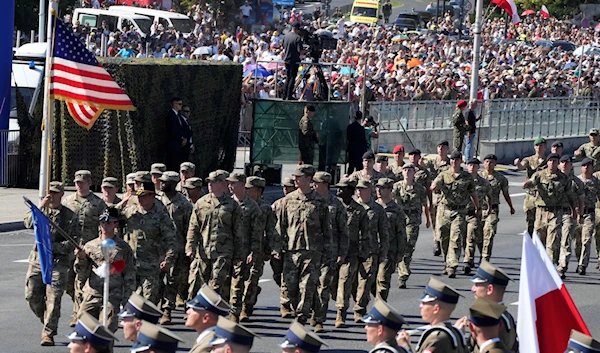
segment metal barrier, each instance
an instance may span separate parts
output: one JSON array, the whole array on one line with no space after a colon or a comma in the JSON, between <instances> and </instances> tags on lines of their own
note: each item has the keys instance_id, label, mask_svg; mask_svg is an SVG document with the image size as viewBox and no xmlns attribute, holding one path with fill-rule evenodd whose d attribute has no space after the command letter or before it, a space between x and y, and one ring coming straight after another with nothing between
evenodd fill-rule
<instances>
[{"instance_id":1,"label":"metal barrier","mask_svg":"<svg viewBox=\"0 0 600 353\"><path fill-rule=\"evenodd\" d=\"M380 125L380 131L398 130L402 131L402 127L407 130L442 129L452 128L452 116L456 108L456 101L408 101L388 102L382 101L380 102L370 102L369 107L370 113Z\"/></svg>"},{"instance_id":2,"label":"metal barrier","mask_svg":"<svg viewBox=\"0 0 600 353\"><path fill-rule=\"evenodd\" d=\"M0 130L0 186L15 186L17 183L19 167L19 130Z\"/></svg>"}]
</instances>

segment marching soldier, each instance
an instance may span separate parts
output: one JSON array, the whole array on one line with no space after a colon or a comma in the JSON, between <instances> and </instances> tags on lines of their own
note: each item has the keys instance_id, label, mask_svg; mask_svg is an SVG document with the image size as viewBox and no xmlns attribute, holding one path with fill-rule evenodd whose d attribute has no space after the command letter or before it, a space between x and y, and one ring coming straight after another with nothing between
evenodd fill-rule
<instances>
[{"instance_id":1,"label":"marching soldier","mask_svg":"<svg viewBox=\"0 0 600 353\"><path fill-rule=\"evenodd\" d=\"M393 171L389 168L388 163L388 157L386 156L378 156L376 161L378 166L377 170L387 178L389 178L393 180L395 180L395 175Z\"/></svg>"},{"instance_id":2,"label":"marching soldier","mask_svg":"<svg viewBox=\"0 0 600 353\"><path fill-rule=\"evenodd\" d=\"M502 329L502 316L506 309L504 305L482 298L477 298L469 309L468 323L471 334L471 339L480 347L478 352L485 353L513 353L499 338L499 333Z\"/></svg>"},{"instance_id":3,"label":"marching soldier","mask_svg":"<svg viewBox=\"0 0 600 353\"><path fill-rule=\"evenodd\" d=\"M440 173L431 186L431 191L439 191L441 195L440 203L438 204L437 221L437 229L439 233L446 267L444 271L450 278L455 278L461 249L461 240L466 232L466 207L469 202L473 202L476 216L481 218L481 210L478 197L475 193L475 182L472 176L461 168L462 155L459 151L454 151L451 156L451 165L450 169L444 172Z\"/></svg>"},{"instance_id":4,"label":"marching soldier","mask_svg":"<svg viewBox=\"0 0 600 353\"><path fill-rule=\"evenodd\" d=\"M273 271L273 277L275 282L281 289L281 296L287 298L287 287L284 285L282 273L283 269L283 254L276 254L273 247L272 250L270 263ZM280 198L273 203L271 207L276 218L276 224L275 228L276 232L273 239L273 244L277 243L281 235L279 217L284 198ZM292 177L285 177L282 185L284 197L290 193L296 190L296 186Z\"/></svg>"},{"instance_id":5,"label":"marching soldier","mask_svg":"<svg viewBox=\"0 0 600 353\"><path fill-rule=\"evenodd\" d=\"M332 290L333 278L337 272L339 264L343 263L348 251L348 230L346 210L341 201L336 197L329 193L329 186L332 180L331 174L324 172L316 172L313 181L313 189L326 201L328 209L332 240L331 244L325 244L325 252L333 254L328 262L322 261L319 272L319 281L313 307L314 312L312 322L316 333L324 332L323 323L325 322L329 302ZM337 286L335 290L337 293Z\"/></svg>"},{"instance_id":6,"label":"marching soldier","mask_svg":"<svg viewBox=\"0 0 600 353\"><path fill-rule=\"evenodd\" d=\"M390 168L391 170L394 174L393 180L398 181L402 180L402 166L405 164L404 159L405 153L404 146L402 145L396 145L393 150L393 156L395 164Z\"/></svg>"},{"instance_id":7,"label":"marching soldier","mask_svg":"<svg viewBox=\"0 0 600 353\"><path fill-rule=\"evenodd\" d=\"M125 207L122 212L122 216L125 220L125 234L124 238L130 245L135 255L137 272L136 277L137 292L155 304L159 303L159 280L161 272L168 272L175 262L178 251L176 230L173 222L162 203L155 199L154 185L150 182L144 182L136 192L137 198L137 204Z\"/></svg>"},{"instance_id":8,"label":"marching soldier","mask_svg":"<svg viewBox=\"0 0 600 353\"><path fill-rule=\"evenodd\" d=\"M182 186L182 191L189 201L193 205L205 194L202 188L203 184L201 178L194 177L186 179ZM181 181L177 184L181 186Z\"/></svg>"},{"instance_id":9,"label":"marching soldier","mask_svg":"<svg viewBox=\"0 0 600 353\"><path fill-rule=\"evenodd\" d=\"M406 230L406 216L403 210L394 200L392 195L392 191L394 184L394 180L389 178L381 178L377 184L377 203L382 206L385 210L389 226L389 248L385 261L380 259L376 277L376 282L373 288L375 289L375 295L377 299L387 300L391 285L391 277L395 270L401 256L405 251L407 241Z\"/></svg>"},{"instance_id":10,"label":"marching soldier","mask_svg":"<svg viewBox=\"0 0 600 353\"><path fill-rule=\"evenodd\" d=\"M158 196L163 196L161 195L160 184L160 178L167 169L166 165L161 163L155 163L151 165L151 169L150 171L152 183L155 185L155 190Z\"/></svg>"},{"instance_id":11,"label":"marching soldier","mask_svg":"<svg viewBox=\"0 0 600 353\"><path fill-rule=\"evenodd\" d=\"M132 352L163 353L176 353L179 342L183 342L182 339L169 330L146 321L142 323L136 342L131 349Z\"/></svg>"},{"instance_id":12,"label":"marching soldier","mask_svg":"<svg viewBox=\"0 0 600 353\"><path fill-rule=\"evenodd\" d=\"M370 181L372 185L375 185L379 179L385 177L383 174L377 171L373 168L375 163L375 154L370 151L364 153L362 157L363 163L363 170L356 171L349 176L350 179L357 183L358 181L362 179ZM374 188L372 192L375 192Z\"/></svg>"},{"instance_id":13,"label":"marching soldier","mask_svg":"<svg viewBox=\"0 0 600 353\"><path fill-rule=\"evenodd\" d=\"M155 324L157 324L162 315L161 310L154 304L135 292L133 292L125 305L123 310L119 315L123 329L123 334L126 339L133 342L137 342L137 336L143 322L146 321Z\"/></svg>"},{"instance_id":14,"label":"marching soldier","mask_svg":"<svg viewBox=\"0 0 600 353\"><path fill-rule=\"evenodd\" d=\"M319 353L321 346L328 346L325 342L315 334L312 333L305 330L303 326L296 322L294 322L289 328L283 341L279 345L283 353Z\"/></svg>"},{"instance_id":15,"label":"marching soldier","mask_svg":"<svg viewBox=\"0 0 600 353\"><path fill-rule=\"evenodd\" d=\"M123 200L117 196L118 188L118 180L113 177L107 177L102 180L101 186L103 197L102 195L102 200L105 202L107 207L115 206Z\"/></svg>"},{"instance_id":16,"label":"marching soldier","mask_svg":"<svg viewBox=\"0 0 600 353\"><path fill-rule=\"evenodd\" d=\"M595 353L600 352L600 342L592 337L575 330L572 330L568 344L567 351L570 353Z\"/></svg>"},{"instance_id":17,"label":"marching soldier","mask_svg":"<svg viewBox=\"0 0 600 353\"><path fill-rule=\"evenodd\" d=\"M33 246L28 258L29 265L26 276L25 298L33 312L43 324L41 346L55 346L54 337L57 333L62 297L67 285L68 273L72 269L74 245L62 236L55 227L51 226L52 253L53 257L52 284L48 285L43 283L37 244ZM49 194L41 200L40 209L46 216L77 241L79 237L79 225L78 216L70 209L62 205L61 201L64 194L64 188L62 183L54 181L49 184ZM25 227L29 229L33 229L33 221L31 211L26 214L24 221Z\"/></svg>"},{"instance_id":18,"label":"marching soldier","mask_svg":"<svg viewBox=\"0 0 600 353\"><path fill-rule=\"evenodd\" d=\"M125 298L129 298L135 290L136 267L133 252L128 243L121 238L114 236L119 223L119 211L112 207L107 209L99 216L100 226L100 236L86 243L83 248L76 250L77 257L74 268L77 275L83 282L83 296L79 314L86 312L98 318L104 309L108 310L107 328L114 333L118 327L118 314L121 304ZM105 279L92 270L93 264L99 265L104 264L110 270L109 281L109 301L108 308L103 308L104 284ZM112 239L115 243L115 248L110 251L108 262L104 257L102 251L102 241Z\"/></svg>"},{"instance_id":19,"label":"marching soldier","mask_svg":"<svg viewBox=\"0 0 600 353\"><path fill-rule=\"evenodd\" d=\"M430 228L430 219L427 201L427 194L425 188L420 184L416 184L414 180L414 166L411 162L402 167L403 179L395 184L392 192L394 198L403 210L406 216L406 246L404 250L400 255L400 260L398 264L399 284L399 288L406 288L406 283L410 275L410 264L415 248L418 239L420 226L422 219L422 214L426 215L426 227Z\"/></svg>"},{"instance_id":20,"label":"marching soldier","mask_svg":"<svg viewBox=\"0 0 600 353\"><path fill-rule=\"evenodd\" d=\"M70 341L68 346L71 352L80 352L99 353L110 352L114 342L119 340L110 331L91 315L84 312L81 314L76 323L74 331L66 336Z\"/></svg>"},{"instance_id":21,"label":"marching soldier","mask_svg":"<svg viewBox=\"0 0 600 353\"><path fill-rule=\"evenodd\" d=\"M296 168L294 175L295 184L299 188L286 196L282 202L279 217L281 237L274 246L275 253L280 254L284 251L284 266L283 273L290 298L281 298L281 313L283 318L292 316L292 306L295 310L297 321L303 324L307 322L319 278L319 270L321 261L330 262L332 257L330 246L331 242L331 232L326 201L310 188L315 171L313 165L301 165ZM326 252L328 244L330 251Z\"/></svg>"},{"instance_id":22,"label":"marching soldier","mask_svg":"<svg viewBox=\"0 0 600 353\"><path fill-rule=\"evenodd\" d=\"M194 297L203 283L207 283L222 297L229 298L229 293L223 291L231 271L232 261L238 262L243 260L240 244L244 243L245 230L242 221L242 211L237 203L227 195L227 178L230 174L222 169L209 173L207 180L209 193L195 203L189 226L185 250L187 255L192 261L190 268L189 286L189 296Z\"/></svg>"},{"instance_id":23,"label":"marching soldier","mask_svg":"<svg viewBox=\"0 0 600 353\"><path fill-rule=\"evenodd\" d=\"M395 339L402 326L407 324L403 317L393 308L383 300L377 300L369 312L363 319L365 326L366 334L368 343L375 347L368 353L410 353L411 350L397 344Z\"/></svg>"},{"instance_id":24,"label":"marching soldier","mask_svg":"<svg viewBox=\"0 0 600 353\"><path fill-rule=\"evenodd\" d=\"M409 154L409 163L412 163L414 165L415 173L415 182L423 185L428 191L431 184L431 180L430 175L427 169L422 166L421 151L418 149L413 149ZM427 192L429 203L431 203L431 192Z\"/></svg>"},{"instance_id":25,"label":"marching soldier","mask_svg":"<svg viewBox=\"0 0 600 353\"><path fill-rule=\"evenodd\" d=\"M194 329L199 335L190 352L191 353L209 353L212 348L210 344L215 335L214 328L217 324L219 317L228 315L231 309L228 303L224 300L211 288L205 284L200 289L196 297L187 303L187 319L185 323L186 327Z\"/></svg>"},{"instance_id":26,"label":"marching soldier","mask_svg":"<svg viewBox=\"0 0 600 353\"><path fill-rule=\"evenodd\" d=\"M468 202L466 209L467 214L465 218L467 225L466 232L461 240L465 249L464 264L464 274L469 275L475 266L474 262L476 246L479 250L481 258L484 258L483 251L483 227L482 220L477 216L474 204L473 202ZM473 178L475 182L475 189L474 193L480 201L481 204L489 204L489 195L491 191L490 183L483 177L478 174L480 162L477 158L473 157L468 162L467 168L469 173Z\"/></svg>"},{"instance_id":27,"label":"marching soldier","mask_svg":"<svg viewBox=\"0 0 600 353\"><path fill-rule=\"evenodd\" d=\"M190 162L183 162L180 166L180 182L177 184L176 189L179 192L183 192L183 188L186 183L187 180L194 177L196 168L195 164L194 164ZM201 183L201 178L200 180L200 185ZM202 185L199 186L202 187Z\"/></svg>"},{"instance_id":28,"label":"marching soldier","mask_svg":"<svg viewBox=\"0 0 600 353\"><path fill-rule=\"evenodd\" d=\"M214 336L210 344L212 348L211 352L220 353L230 352L233 353L249 353L253 344L254 338L259 336L244 326L233 322L223 317L219 317L217 324L214 328Z\"/></svg>"},{"instance_id":29,"label":"marching soldier","mask_svg":"<svg viewBox=\"0 0 600 353\"><path fill-rule=\"evenodd\" d=\"M592 238L596 224L596 211L595 206L600 199L600 179L593 175L594 161L590 158L584 158L581 165L582 174L579 177L582 183L583 188L582 192L583 202L583 206L582 219L577 226L575 234L575 253L578 260L578 264L577 273L581 275L585 275L589 260L592 244Z\"/></svg>"},{"instance_id":30,"label":"marching soldier","mask_svg":"<svg viewBox=\"0 0 600 353\"><path fill-rule=\"evenodd\" d=\"M441 140L437 146L437 154L434 159L431 159L426 162L426 165L430 175L430 177L433 181L441 172L448 170L450 167L450 160L448 156L449 148L449 144L447 140ZM437 207L440 199L440 195L437 191L436 193L432 193L432 197L429 210L433 229L434 239L434 243L433 252L434 256L441 256L441 251L439 235L436 231L436 222Z\"/></svg>"},{"instance_id":31,"label":"marching soldier","mask_svg":"<svg viewBox=\"0 0 600 353\"><path fill-rule=\"evenodd\" d=\"M600 171L600 135L600 130L596 128L591 128L589 132L589 142L580 146L574 153L577 158L589 158L593 159L595 163L594 170L595 172Z\"/></svg>"},{"instance_id":32,"label":"marching soldier","mask_svg":"<svg viewBox=\"0 0 600 353\"><path fill-rule=\"evenodd\" d=\"M535 172L542 170L546 167L546 159L545 154L546 144L546 140L540 137L535 140L534 143L535 154L520 160L519 158L515 159L514 163L518 170L526 170L526 178L530 179ZM536 208L535 203L537 194L535 189L527 189L524 202L524 211L526 218L526 224L528 233L531 235L533 234L536 217Z\"/></svg>"},{"instance_id":33,"label":"marching soldier","mask_svg":"<svg viewBox=\"0 0 600 353\"><path fill-rule=\"evenodd\" d=\"M563 199L563 209L561 238L559 241L560 248L559 253L557 270L563 279L566 278L566 274L571 254L571 245L574 234L579 225L579 221L584 220L574 215L570 207L571 202L576 205L576 209L582 213L586 211L584 208L584 192L586 191L582 180L574 175L573 166L573 157L569 155L565 155L560 158L560 169L567 177L570 181L571 185L571 192L568 197ZM576 273L579 273L580 267L578 266Z\"/></svg>"},{"instance_id":34,"label":"marching soldier","mask_svg":"<svg viewBox=\"0 0 600 353\"><path fill-rule=\"evenodd\" d=\"M551 148L551 153L555 153L562 157L563 153L563 143L560 141L556 141L552 143Z\"/></svg>"},{"instance_id":35,"label":"marching soldier","mask_svg":"<svg viewBox=\"0 0 600 353\"><path fill-rule=\"evenodd\" d=\"M80 170L75 173L74 181L76 188L76 193L70 195L63 200L63 204L78 215L81 238L80 239L80 245L83 245L98 236L99 217L103 212L106 207L106 202L89 190L92 184L91 176L91 172L87 170ZM85 282L75 276L75 271L72 271L69 280L70 285L66 288L68 293L71 289L69 287L73 284L74 313L70 326L73 328L77 321L77 315L83 294L82 289Z\"/></svg>"}]
</instances>

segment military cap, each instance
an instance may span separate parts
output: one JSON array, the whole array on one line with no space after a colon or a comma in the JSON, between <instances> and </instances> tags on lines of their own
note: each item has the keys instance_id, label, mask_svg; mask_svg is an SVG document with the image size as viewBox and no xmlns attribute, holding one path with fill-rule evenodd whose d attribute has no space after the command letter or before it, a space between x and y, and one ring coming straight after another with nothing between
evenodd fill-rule
<instances>
[{"instance_id":1,"label":"military cap","mask_svg":"<svg viewBox=\"0 0 600 353\"><path fill-rule=\"evenodd\" d=\"M135 174L134 181L143 183L146 182L151 182L151 176L150 172L146 171L137 171Z\"/></svg>"},{"instance_id":2,"label":"military cap","mask_svg":"<svg viewBox=\"0 0 600 353\"><path fill-rule=\"evenodd\" d=\"M393 150L393 152L394 154L399 153L404 151L404 146L402 145L396 145Z\"/></svg>"},{"instance_id":3,"label":"military cap","mask_svg":"<svg viewBox=\"0 0 600 353\"><path fill-rule=\"evenodd\" d=\"M116 188L117 186L118 180L114 177L107 177L102 180L101 188L102 187L111 187Z\"/></svg>"},{"instance_id":4,"label":"military cap","mask_svg":"<svg viewBox=\"0 0 600 353\"><path fill-rule=\"evenodd\" d=\"M473 164L480 165L481 163L479 159L475 157L473 157L468 160L467 164Z\"/></svg>"},{"instance_id":5,"label":"military cap","mask_svg":"<svg viewBox=\"0 0 600 353\"><path fill-rule=\"evenodd\" d=\"M112 333L95 318L87 312L83 312L78 318L78 320L73 332L66 336L69 340L76 341L84 340L95 346L105 348L110 347L114 340L119 341Z\"/></svg>"},{"instance_id":6,"label":"military cap","mask_svg":"<svg viewBox=\"0 0 600 353\"><path fill-rule=\"evenodd\" d=\"M49 192L58 192L56 193L63 192L64 190L64 186L61 182L55 181L51 181L49 187Z\"/></svg>"},{"instance_id":7,"label":"military cap","mask_svg":"<svg viewBox=\"0 0 600 353\"><path fill-rule=\"evenodd\" d=\"M414 149L412 150L407 154L412 155L418 154L416 155L421 155L421 151L418 149Z\"/></svg>"},{"instance_id":8,"label":"military cap","mask_svg":"<svg viewBox=\"0 0 600 353\"><path fill-rule=\"evenodd\" d=\"M356 182L356 181L347 177L342 177L338 183L333 186L337 188L350 187L355 188L357 183Z\"/></svg>"},{"instance_id":9,"label":"military cap","mask_svg":"<svg viewBox=\"0 0 600 353\"><path fill-rule=\"evenodd\" d=\"M237 324L229 320L222 316L220 316L214 330L215 335L213 339L210 343L213 346L224 344L225 342L229 342L248 347L253 345L254 338L258 336L252 331L240 324Z\"/></svg>"},{"instance_id":10,"label":"military cap","mask_svg":"<svg viewBox=\"0 0 600 353\"><path fill-rule=\"evenodd\" d=\"M209 182L226 181L229 176L229 174L227 171L221 170L220 169L209 173L209 175L206 179L207 182Z\"/></svg>"},{"instance_id":11,"label":"military cap","mask_svg":"<svg viewBox=\"0 0 600 353\"><path fill-rule=\"evenodd\" d=\"M413 169L413 170L415 169L415 165L411 163L407 163L403 165L402 168L403 169Z\"/></svg>"},{"instance_id":12,"label":"military cap","mask_svg":"<svg viewBox=\"0 0 600 353\"><path fill-rule=\"evenodd\" d=\"M295 186L294 179L291 177L285 177L283 181L282 186L289 187L293 187Z\"/></svg>"},{"instance_id":13,"label":"military cap","mask_svg":"<svg viewBox=\"0 0 600 353\"><path fill-rule=\"evenodd\" d=\"M184 184L182 186L183 188L190 189L200 188L203 186L202 179L197 177L193 177L185 180Z\"/></svg>"},{"instance_id":14,"label":"military cap","mask_svg":"<svg viewBox=\"0 0 600 353\"><path fill-rule=\"evenodd\" d=\"M497 160L497 156L494 154L489 154L485 156L484 159L485 160Z\"/></svg>"},{"instance_id":15,"label":"military cap","mask_svg":"<svg viewBox=\"0 0 600 353\"><path fill-rule=\"evenodd\" d=\"M357 181L356 188L361 189L373 188L373 183L369 180L365 179L361 179Z\"/></svg>"},{"instance_id":16,"label":"military cap","mask_svg":"<svg viewBox=\"0 0 600 353\"><path fill-rule=\"evenodd\" d=\"M179 342L183 342L183 340L169 330L154 324L146 321L145 323L143 321L137 336L137 342L132 346L131 351L133 353L142 352L151 349L166 353L175 353L177 350Z\"/></svg>"},{"instance_id":17,"label":"military cap","mask_svg":"<svg viewBox=\"0 0 600 353\"><path fill-rule=\"evenodd\" d=\"M462 159L462 153L458 151L453 151L450 156L450 159Z\"/></svg>"},{"instance_id":18,"label":"military cap","mask_svg":"<svg viewBox=\"0 0 600 353\"><path fill-rule=\"evenodd\" d=\"M151 169L150 173L153 174L163 174L166 170L167 168L165 164L161 163L155 163L151 165Z\"/></svg>"},{"instance_id":19,"label":"military cap","mask_svg":"<svg viewBox=\"0 0 600 353\"><path fill-rule=\"evenodd\" d=\"M88 181L91 180L91 172L88 170L79 170L75 172L75 175L74 182Z\"/></svg>"},{"instance_id":20,"label":"military cap","mask_svg":"<svg viewBox=\"0 0 600 353\"><path fill-rule=\"evenodd\" d=\"M583 159L581 163L582 167L584 165L591 164L593 165L594 164L594 160L590 158L587 158L587 157Z\"/></svg>"},{"instance_id":21,"label":"military cap","mask_svg":"<svg viewBox=\"0 0 600 353\"><path fill-rule=\"evenodd\" d=\"M153 183L151 182L143 182L139 189L136 191L136 195L139 196L145 195L148 194L155 194L155 187Z\"/></svg>"},{"instance_id":22,"label":"military cap","mask_svg":"<svg viewBox=\"0 0 600 353\"><path fill-rule=\"evenodd\" d=\"M194 164L190 162L182 162L180 166L180 171L190 171L194 172L196 168L195 164Z\"/></svg>"},{"instance_id":23,"label":"military cap","mask_svg":"<svg viewBox=\"0 0 600 353\"><path fill-rule=\"evenodd\" d=\"M498 268L489 262L484 260L481 263L475 274L471 279L472 282L477 283L483 283L487 282L491 284L502 286L506 287L511 279L504 271Z\"/></svg>"},{"instance_id":24,"label":"military cap","mask_svg":"<svg viewBox=\"0 0 600 353\"><path fill-rule=\"evenodd\" d=\"M237 172L233 172L229 174L229 175L226 179L227 181L232 182L240 182L245 183L247 178L245 174Z\"/></svg>"},{"instance_id":25,"label":"military cap","mask_svg":"<svg viewBox=\"0 0 600 353\"><path fill-rule=\"evenodd\" d=\"M137 293L133 292L126 304L123 310L118 316L122 318L133 317L137 319L146 321L154 324L158 323L158 322L162 315L162 311L153 303L143 297Z\"/></svg>"},{"instance_id":26,"label":"military cap","mask_svg":"<svg viewBox=\"0 0 600 353\"><path fill-rule=\"evenodd\" d=\"M312 165L304 164L299 166L298 166L293 174L295 176L314 176L315 172L315 170L313 166Z\"/></svg>"},{"instance_id":27,"label":"military cap","mask_svg":"<svg viewBox=\"0 0 600 353\"><path fill-rule=\"evenodd\" d=\"M369 312L362 320L365 324L380 324L391 329L395 331L399 331L403 325L407 323L401 315L393 308L389 304L383 300L376 300L375 303Z\"/></svg>"},{"instance_id":28,"label":"military cap","mask_svg":"<svg viewBox=\"0 0 600 353\"><path fill-rule=\"evenodd\" d=\"M102 222L111 222L118 221L119 219L119 210L113 207L107 207L99 217L99 221Z\"/></svg>"},{"instance_id":29,"label":"military cap","mask_svg":"<svg viewBox=\"0 0 600 353\"><path fill-rule=\"evenodd\" d=\"M596 340L592 337L575 330L572 330L568 344L568 348L577 350L582 353L593 353L600 352L600 342Z\"/></svg>"},{"instance_id":30,"label":"military cap","mask_svg":"<svg viewBox=\"0 0 600 353\"><path fill-rule=\"evenodd\" d=\"M421 298L421 302L430 302L438 300L443 302L452 304L456 304L462 295L458 291L452 287L432 277L431 277L425 289L425 293Z\"/></svg>"},{"instance_id":31,"label":"military cap","mask_svg":"<svg viewBox=\"0 0 600 353\"><path fill-rule=\"evenodd\" d=\"M554 147L561 147L561 148L563 147L563 143L560 141L556 141L554 142L553 142L551 146Z\"/></svg>"},{"instance_id":32,"label":"military cap","mask_svg":"<svg viewBox=\"0 0 600 353\"><path fill-rule=\"evenodd\" d=\"M295 321L290 327L287 332L283 341L278 345L283 349L299 348L304 351L311 353L318 353L322 345L328 346L325 342L315 334L311 332L306 331L302 325Z\"/></svg>"},{"instance_id":33,"label":"military cap","mask_svg":"<svg viewBox=\"0 0 600 353\"><path fill-rule=\"evenodd\" d=\"M332 178L331 174L327 172L318 171L320 172L316 172L313 178L313 181L319 183L324 183L331 184Z\"/></svg>"},{"instance_id":34,"label":"military cap","mask_svg":"<svg viewBox=\"0 0 600 353\"><path fill-rule=\"evenodd\" d=\"M538 138L534 140L534 145L538 145L543 143L544 145L546 142L545 138L539 137Z\"/></svg>"},{"instance_id":35,"label":"military cap","mask_svg":"<svg viewBox=\"0 0 600 353\"><path fill-rule=\"evenodd\" d=\"M204 284L200 289L195 297L191 300L187 302L187 306L197 310L206 310L221 316L226 316L229 312L231 308L229 304L216 292L208 285Z\"/></svg>"},{"instance_id":36,"label":"military cap","mask_svg":"<svg viewBox=\"0 0 600 353\"><path fill-rule=\"evenodd\" d=\"M502 314L506 311L506 307L502 305L485 298L477 298L474 302L469 309L469 321L476 326L481 327L486 327L498 325L500 323Z\"/></svg>"},{"instance_id":37,"label":"military cap","mask_svg":"<svg viewBox=\"0 0 600 353\"><path fill-rule=\"evenodd\" d=\"M135 177L136 173L128 173L126 177L126 184L130 185L135 183Z\"/></svg>"},{"instance_id":38,"label":"military cap","mask_svg":"<svg viewBox=\"0 0 600 353\"><path fill-rule=\"evenodd\" d=\"M447 140L443 140L441 141L436 145L439 146L449 146L449 142Z\"/></svg>"},{"instance_id":39,"label":"military cap","mask_svg":"<svg viewBox=\"0 0 600 353\"><path fill-rule=\"evenodd\" d=\"M383 156L378 156L376 161L379 163L380 162L388 162L388 157L386 156L381 155Z\"/></svg>"},{"instance_id":40,"label":"military cap","mask_svg":"<svg viewBox=\"0 0 600 353\"><path fill-rule=\"evenodd\" d=\"M589 132L589 135L596 135L600 134L600 132L598 128L591 128Z\"/></svg>"},{"instance_id":41,"label":"military cap","mask_svg":"<svg viewBox=\"0 0 600 353\"><path fill-rule=\"evenodd\" d=\"M556 153L551 153L547 156L546 160L555 159L560 159L560 156Z\"/></svg>"},{"instance_id":42,"label":"military cap","mask_svg":"<svg viewBox=\"0 0 600 353\"><path fill-rule=\"evenodd\" d=\"M266 180L264 178L255 176L251 176L246 179L245 185L246 186L244 187L249 189L254 187L265 188L266 184Z\"/></svg>"},{"instance_id":43,"label":"military cap","mask_svg":"<svg viewBox=\"0 0 600 353\"><path fill-rule=\"evenodd\" d=\"M456 105L458 106L456 107L462 108L466 107L468 103L467 102L466 100L462 100L462 99L458 101Z\"/></svg>"},{"instance_id":44,"label":"military cap","mask_svg":"<svg viewBox=\"0 0 600 353\"><path fill-rule=\"evenodd\" d=\"M159 180L163 182L174 182L176 183L180 181L180 178L179 173L172 171L164 171L159 179Z\"/></svg>"},{"instance_id":45,"label":"military cap","mask_svg":"<svg viewBox=\"0 0 600 353\"><path fill-rule=\"evenodd\" d=\"M372 151L369 151L365 152L362 156L363 161L365 159L370 159L374 160L375 159L375 155Z\"/></svg>"},{"instance_id":46,"label":"military cap","mask_svg":"<svg viewBox=\"0 0 600 353\"><path fill-rule=\"evenodd\" d=\"M568 155L564 155L560 157L560 162L573 162L574 160L574 158L570 155L566 154Z\"/></svg>"},{"instance_id":47,"label":"military cap","mask_svg":"<svg viewBox=\"0 0 600 353\"><path fill-rule=\"evenodd\" d=\"M387 178L381 178L377 181L376 185L377 187L388 188L392 188L395 182L393 179Z\"/></svg>"}]
</instances>

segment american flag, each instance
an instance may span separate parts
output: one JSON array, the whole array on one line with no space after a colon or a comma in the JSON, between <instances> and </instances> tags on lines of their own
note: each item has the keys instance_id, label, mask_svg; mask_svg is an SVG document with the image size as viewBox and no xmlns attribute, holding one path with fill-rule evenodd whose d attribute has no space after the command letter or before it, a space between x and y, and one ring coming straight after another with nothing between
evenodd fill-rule
<instances>
[{"instance_id":1,"label":"american flag","mask_svg":"<svg viewBox=\"0 0 600 353\"><path fill-rule=\"evenodd\" d=\"M69 30L61 20L54 17L55 24L54 29L54 36L52 56L50 92L50 98L66 101L70 114L78 124L89 130L104 109L123 110L136 110L131 100L96 59L94 54L85 48L84 44Z\"/></svg>"}]
</instances>

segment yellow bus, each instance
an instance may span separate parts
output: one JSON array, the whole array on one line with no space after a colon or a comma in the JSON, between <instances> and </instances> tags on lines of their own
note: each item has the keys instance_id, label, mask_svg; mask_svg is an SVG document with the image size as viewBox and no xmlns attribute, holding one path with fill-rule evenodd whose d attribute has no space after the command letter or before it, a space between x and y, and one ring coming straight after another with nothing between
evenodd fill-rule
<instances>
[{"instance_id":1,"label":"yellow bus","mask_svg":"<svg viewBox=\"0 0 600 353\"><path fill-rule=\"evenodd\" d=\"M353 22L358 23L373 24L377 24L382 17L382 6L380 0L354 0L351 12L350 19Z\"/></svg>"}]
</instances>

